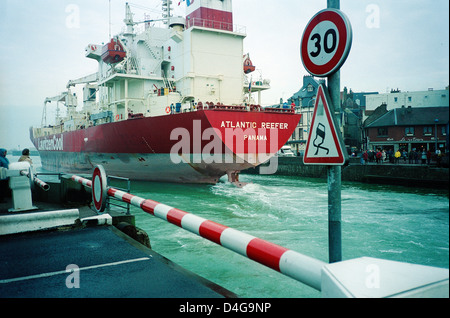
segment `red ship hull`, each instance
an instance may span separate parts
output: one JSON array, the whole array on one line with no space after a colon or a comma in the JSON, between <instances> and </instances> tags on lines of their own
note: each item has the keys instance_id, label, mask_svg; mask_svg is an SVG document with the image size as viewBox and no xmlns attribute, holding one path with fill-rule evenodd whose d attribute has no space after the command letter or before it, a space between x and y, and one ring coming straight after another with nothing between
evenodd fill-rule
<instances>
[{"instance_id":1,"label":"red ship hull","mask_svg":"<svg viewBox=\"0 0 450 318\"><path fill-rule=\"evenodd\" d=\"M95 165L99 164L103 165L108 174L139 180L196 183L216 183L220 177L229 172L238 171L259 165L274 155L287 141L292 134L300 118L298 114L274 112L251 112L232 110L220 110L214 109L163 116L139 118L104 124L74 131L37 138L30 137L40 153L43 168L47 170L68 173L91 173Z\"/></svg>"}]
</instances>

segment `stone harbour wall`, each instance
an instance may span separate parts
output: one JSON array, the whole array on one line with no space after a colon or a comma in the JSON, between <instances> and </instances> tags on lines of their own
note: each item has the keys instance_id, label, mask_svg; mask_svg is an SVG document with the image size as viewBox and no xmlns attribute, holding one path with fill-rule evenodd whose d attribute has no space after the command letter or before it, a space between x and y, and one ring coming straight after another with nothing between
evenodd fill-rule
<instances>
[{"instance_id":1,"label":"stone harbour wall","mask_svg":"<svg viewBox=\"0 0 450 318\"><path fill-rule=\"evenodd\" d=\"M365 182L385 184L393 184L416 187L448 188L449 182L449 169L433 165L411 164L393 164L387 163L379 164L373 163L362 165L359 162L359 158L351 158L348 164L342 167L342 181L348 181ZM275 175L298 176L312 178L327 178L327 166L311 165L304 165L302 157L278 157L278 168ZM259 174L259 167L250 169L241 172L244 174Z\"/></svg>"}]
</instances>

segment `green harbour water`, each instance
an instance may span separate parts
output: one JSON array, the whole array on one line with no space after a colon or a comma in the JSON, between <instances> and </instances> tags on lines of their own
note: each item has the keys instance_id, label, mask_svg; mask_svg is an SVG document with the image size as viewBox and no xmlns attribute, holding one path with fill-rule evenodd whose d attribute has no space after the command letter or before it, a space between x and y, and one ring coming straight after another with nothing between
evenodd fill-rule
<instances>
[{"instance_id":1,"label":"green harbour water","mask_svg":"<svg viewBox=\"0 0 450 318\"><path fill-rule=\"evenodd\" d=\"M328 200L327 183L321 180L292 177L249 175L241 175L241 181L252 182L241 189L224 181L215 185L185 185L138 182L131 183L133 194L169 205L241 231L323 261L328 262ZM449 264L449 200L447 191L442 191L381 185L371 185L359 183L344 183L342 189L342 248L343 260L365 256L447 268ZM149 215L138 209L133 209L136 219L136 224L149 234L153 249L184 267L234 292L241 297L321 297L319 292L275 271L175 226Z\"/></svg>"}]
</instances>

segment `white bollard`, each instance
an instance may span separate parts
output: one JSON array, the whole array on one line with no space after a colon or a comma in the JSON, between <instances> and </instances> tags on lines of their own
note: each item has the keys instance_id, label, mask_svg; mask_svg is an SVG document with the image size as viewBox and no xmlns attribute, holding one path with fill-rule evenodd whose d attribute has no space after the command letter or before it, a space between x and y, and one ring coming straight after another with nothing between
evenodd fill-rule
<instances>
[{"instance_id":1,"label":"white bollard","mask_svg":"<svg viewBox=\"0 0 450 318\"><path fill-rule=\"evenodd\" d=\"M27 162L15 162L9 164L9 168L6 174L9 176L9 185L12 191L13 204L13 208L9 209L9 212L20 212L24 211L38 209L32 203L32 197L31 193L30 180L27 175L22 175L22 171L28 172L30 169L30 164Z\"/></svg>"}]
</instances>

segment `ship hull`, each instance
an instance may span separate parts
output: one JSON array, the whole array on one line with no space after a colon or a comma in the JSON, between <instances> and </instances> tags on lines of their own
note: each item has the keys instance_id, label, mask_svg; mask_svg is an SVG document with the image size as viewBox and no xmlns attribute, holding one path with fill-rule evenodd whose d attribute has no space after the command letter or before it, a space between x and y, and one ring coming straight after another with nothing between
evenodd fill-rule
<instances>
[{"instance_id":1,"label":"ship hull","mask_svg":"<svg viewBox=\"0 0 450 318\"><path fill-rule=\"evenodd\" d=\"M187 183L201 183L214 184L218 182L221 176L225 175L227 171L239 171L256 166L249 163L233 164L229 164L216 163L210 164L186 162L175 164L171 162L170 154L127 154L123 153L119 154L85 153L66 153L42 152L41 156L43 164L42 166L45 170L63 173L91 174L95 165L100 163L104 167L106 172L110 175L129 178L133 180L158 181L166 182Z\"/></svg>"},{"instance_id":2,"label":"ship hull","mask_svg":"<svg viewBox=\"0 0 450 318\"><path fill-rule=\"evenodd\" d=\"M200 111L161 116L131 119L43 137L30 137L40 153L43 169L51 171L69 173L91 173L96 164L103 165L108 174L140 180L192 183L217 183L220 177L230 172L238 171L257 166L272 157L288 140L300 119L300 115L285 113L254 112L221 110L198 110Z\"/></svg>"}]
</instances>

